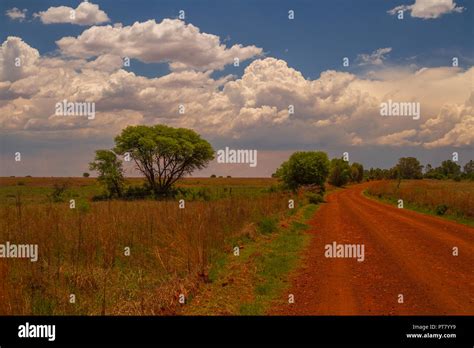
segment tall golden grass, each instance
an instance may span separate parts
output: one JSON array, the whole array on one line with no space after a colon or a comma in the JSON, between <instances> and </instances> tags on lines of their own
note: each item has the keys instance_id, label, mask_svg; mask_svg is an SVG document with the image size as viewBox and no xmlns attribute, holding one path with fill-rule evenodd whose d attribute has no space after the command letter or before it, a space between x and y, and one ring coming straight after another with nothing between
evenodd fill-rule
<instances>
[{"instance_id":1,"label":"tall golden grass","mask_svg":"<svg viewBox=\"0 0 474 348\"><path fill-rule=\"evenodd\" d=\"M436 211L439 206L446 205L446 214L470 218L474 218L474 182L469 182L465 181L461 182L432 180L425 180L413 180L403 181L398 189L397 181L384 181L372 182L367 190L368 194L382 198L387 198L396 200L401 199L406 203L408 203Z\"/></svg>"},{"instance_id":2,"label":"tall golden grass","mask_svg":"<svg viewBox=\"0 0 474 348\"><path fill-rule=\"evenodd\" d=\"M116 201L78 204L75 209L69 209L69 203L35 204L22 204L20 196L15 205L4 205L0 207L0 243L39 244L39 258L36 263L25 259L0 259L0 315L42 314L63 315L149 315L172 314L178 303L179 294L190 296L200 281L206 281L208 267L223 250L232 251L230 241L250 232L248 225L266 216L282 213L287 210L288 197L281 193L273 193L254 198L231 198L208 202L186 202L185 209L179 209L178 202L142 201ZM76 297L76 304L69 303L71 293ZM125 255L125 247L130 247L130 256Z\"/></svg>"}]
</instances>

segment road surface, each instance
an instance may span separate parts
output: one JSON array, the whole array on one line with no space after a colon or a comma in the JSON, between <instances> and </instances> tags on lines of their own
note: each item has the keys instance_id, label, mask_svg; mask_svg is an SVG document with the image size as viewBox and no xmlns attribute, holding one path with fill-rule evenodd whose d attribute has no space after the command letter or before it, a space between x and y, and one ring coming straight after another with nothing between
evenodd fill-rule
<instances>
[{"instance_id":1,"label":"road surface","mask_svg":"<svg viewBox=\"0 0 474 348\"><path fill-rule=\"evenodd\" d=\"M322 205L311 220L309 233L314 235L308 248L304 251L301 266L290 275L290 287L278 304L271 310L270 314L283 315L474 315L474 228L378 202L361 195L367 184L362 184L334 192L327 197L327 203ZM360 262L355 258L335 258L325 257L326 246L334 243L364 245L364 261ZM288 304L288 294L294 294L294 304ZM458 247L459 256L453 256L453 247Z\"/></svg>"}]
</instances>

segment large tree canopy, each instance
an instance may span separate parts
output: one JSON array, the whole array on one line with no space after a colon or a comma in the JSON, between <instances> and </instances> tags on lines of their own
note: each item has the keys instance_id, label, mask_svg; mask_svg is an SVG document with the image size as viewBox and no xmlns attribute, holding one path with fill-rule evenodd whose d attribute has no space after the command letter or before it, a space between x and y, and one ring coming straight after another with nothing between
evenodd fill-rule
<instances>
[{"instance_id":1,"label":"large tree canopy","mask_svg":"<svg viewBox=\"0 0 474 348\"><path fill-rule=\"evenodd\" d=\"M306 152L296 152L291 155L290 159L282 164L280 168L277 169L275 176L280 178L288 188L295 190L302 186L318 186L322 192L323 191L325 182L329 172L329 160L325 152L317 151L310 151Z\"/></svg>"},{"instance_id":2,"label":"large tree canopy","mask_svg":"<svg viewBox=\"0 0 474 348\"><path fill-rule=\"evenodd\" d=\"M401 157L399 161L395 168L398 172L401 179L421 179L423 176L422 171L423 167L417 159L413 157Z\"/></svg>"},{"instance_id":3,"label":"large tree canopy","mask_svg":"<svg viewBox=\"0 0 474 348\"><path fill-rule=\"evenodd\" d=\"M181 128L174 128L162 125L148 126L141 125L137 126L130 126L124 129L115 139L115 152L122 155L128 153L135 163L138 170L144 175L155 194L165 194L179 178L191 173L195 170L204 168L214 157L214 151L211 145L192 130Z\"/></svg>"},{"instance_id":4,"label":"large tree canopy","mask_svg":"<svg viewBox=\"0 0 474 348\"><path fill-rule=\"evenodd\" d=\"M340 187L346 185L349 181L351 177L351 168L348 163L348 162L341 158L333 158L330 163L330 169L329 176L328 180L330 184Z\"/></svg>"},{"instance_id":5,"label":"large tree canopy","mask_svg":"<svg viewBox=\"0 0 474 348\"><path fill-rule=\"evenodd\" d=\"M450 160L446 160L441 163L441 168L440 168L443 175L448 178L453 178L459 176L461 173L461 166L456 163Z\"/></svg>"},{"instance_id":6,"label":"large tree canopy","mask_svg":"<svg viewBox=\"0 0 474 348\"><path fill-rule=\"evenodd\" d=\"M364 169L362 164L355 162L351 164L351 172L350 177L351 175L351 181L361 183L364 177Z\"/></svg>"}]
</instances>

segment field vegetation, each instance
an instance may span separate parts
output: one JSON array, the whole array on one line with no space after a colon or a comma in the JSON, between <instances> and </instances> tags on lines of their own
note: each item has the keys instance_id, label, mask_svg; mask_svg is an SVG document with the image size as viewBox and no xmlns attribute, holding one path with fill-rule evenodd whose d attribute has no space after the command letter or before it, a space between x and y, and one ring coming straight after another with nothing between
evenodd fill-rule
<instances>
[{"instance_id":1,"label":"field vegetation","mask_svg":"<svg viewBox=\"0 0 474 348\"><path fill-rule=\"evenodd\" d=\"M449 180L434 180L424 179L422 180L404 180L399 183L394 180L385 180L372 182L366 191L368 195L395 203L402 198L405 207L424 212L455 219L461 222L470 223L474 222L474 181L462 181L458 182Z\"/></svg>"},{"instance_id":2,"label":"field vegetation","mask_svg":"<svg viewBox=\"0 0 474 348\"><path fill-rule=\"evenodd\" d=\"M94 202L89 199L101 189L93 178L77 178L71 179L5 178L1 180L0 237L1 242L39 244L39 262L22 259L0 259L0 314L9 314L134 315L174 314L182 294L187 300L201 283L209 282L209 266L225 253L231 253L235 240L272 232L276 221L288 214L288 200L291 196L298 202L296 197L287 192L269 189L276 183L274 179L182 179L177 185L194 190L209 190L211 196L209 200L198 197L194 200L185 200L185 209L180 209L176 199L160 200L113 200ZM63 183L68 183L66 190L53 200L54 194ZM70 208L69 197L76 197L75 209ZM72 293L76 299L75 304L70 303ZM18 186L20 180L25 183Z\"/></svg>"},{"instance_id":3,"label":"field vegetation","mask_svg":"<svg viewBox=\"0 0 474 348\"><path fill-rule=\"evenodd\" d=\"M240 277L249 297L226 312L233 314L263 314L271 302L285 286L284 277L297 263L299 253L306 243L305 224L320 203L327 191L365 180L396 179L371 182L366 192L370 196L393 203L402 198L405 207L458 220L470 224L474 222L474 181L469 181L474 171L474 162L469 162L462 170L455 162L446 161L438 168L429 168L423 174L423 166L413 157L401 158L396 166L389 170L372 169L365 171L362 165L337 158L330 160L326 153L317 151L296 152L276 170L273 178L196 178L184 177L196 169L203 168L213 156L210 145L193 132L162 127L128 127L116 141L117 148L113 150L98 150L89 168L99 174L97 179L84 174L82 178L50 178L18 177L0 178L0 243L37 244L39 248L38 263L24 259L0 259L0 315L165 315L183 312L182 302L191 301L203 285L219 282L210 288L225 297L230 294L220 289ZM131 155L137 166L142 166L144 178L126 178L122 169L122 160L119 156ZM226 265L235 245L248 245L240 260ZM217 270L231 266L244 271L241 276L231 270L224 275ZM221 305L201 297L206 309ZM289 210L289 199L295 200L295 207ZM434 173L438 180L426 179ZM138 141L142 136L149 140L143 143ZM244 282L253 279L251 286Z\"/></svg>"},{"instance_id":4,"label":"field vegetation","mask_svg":"<svg viewBox=\"0 0 474 348\"><path fill-rule=\"evenodd\" d=\"M23 203L48 203L52 200L62 201L66 202L72 199L92 200L96 197L102 197L104 193L104 188L96 178L87 178L25 177L5 177L0 179L0 204L14 204L19 196ZM274 178L182 178L175 185L179 190L180 197L189 200L213 200L223 198L257 196L270 192L276 192L278 188L278 181ZM134 187L141 189L147 182L142 178L125 178L125 192L132 191Z\"/></svg>"}]
</instances>

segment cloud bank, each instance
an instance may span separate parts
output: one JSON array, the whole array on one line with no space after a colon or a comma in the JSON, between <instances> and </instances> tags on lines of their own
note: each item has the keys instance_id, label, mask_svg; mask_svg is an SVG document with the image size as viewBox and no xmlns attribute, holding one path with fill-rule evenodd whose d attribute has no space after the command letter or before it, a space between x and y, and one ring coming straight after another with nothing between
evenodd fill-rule
<instances>
[{"instance_id":1,"label":"cloud bank","mask_svg":"<svg viewBox=\"0 0 474 348\"><path fill-rule=\"evenodd\" d=\"M163 45L165 52L153 53L149 47L144 47L134 55L148 61L163 60L186 66L161 77L151 78L140 76L122 67L122 59L115 50L115 42L108 37L93 59L88 59L93 53L82 38L73 39L86 44L80 51L69 52L67 43L59 47L70 55L61 57L41 57L37 50L17 37L8 37L0 49L0 127L4 132L31 139L46 137L82 142L86 139L111 139L127 125L164 123L173 126L192 128L211 140L230 141L265 148L296 148L306 146L420 146L427 148L474 146L474 122L472 84L474 67L466 70L450 67L426 68L410 71L395 68L374 78L362 77L350 73L331 70L325 71L316 79L307 79L298 71L288 66L285 61L270 57L254 59L239 78L230 75L216 79L211 76L212 69L221 68L228 62L226 50L213 35L203 34L196 28L178 21L168 20L164 25L178 26L178 40L166 39L173 46L186 38L192 41L199 40L207 49L207 55L198 50L197 56L204 55L191 64L176 51ZM389 117L380 116L380 104L388 99L403 102L419 102L421 106L421 119ZM63 117L54 115L55 104L64 100L94 102L96 106L96 117L92 120L82 117ZM151 32L149 40L166 37L167 31L152 21L144 24ZM142 26L135 25L125 30L130 39L129 48L138 47L133 30L143 30ZM16 57L20 57L22 64L18 68L14 63ZM105 30L115 34L112 27L106 25ZM162 28L161 35L157 35L155 28ZM185 113L179 113L180 105L184 107Z\"/></svg>"}]
</instances>

